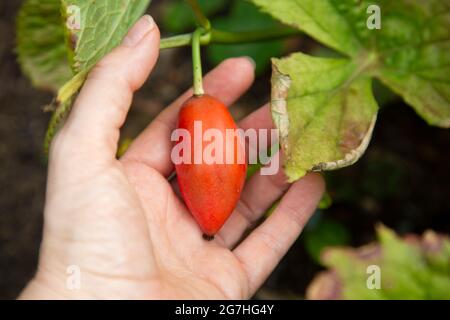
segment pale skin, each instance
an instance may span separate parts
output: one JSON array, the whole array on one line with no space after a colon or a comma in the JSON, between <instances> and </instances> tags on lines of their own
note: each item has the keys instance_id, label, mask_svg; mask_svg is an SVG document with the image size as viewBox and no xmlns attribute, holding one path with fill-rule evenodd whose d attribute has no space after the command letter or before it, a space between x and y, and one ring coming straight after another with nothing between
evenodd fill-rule
<instances>
[{"instance_id":1,"label":"pale skin","mask_svg":"<svg viewBox=\"0 0 450 320\"><path fill-rule=\"evenodd\" d=\"M175 126L181 103L191 95L191 91L187 92L162 112L136 139L121 159L116 158L119 133L131 104L133 93L143 85L158 59L160 32L151 18L145 16L137 22L121 45L103 59L92 71L79 95L68 120L53 142L50 150L48 182L44 215L45 221L38 269L35 276L21 294L22 299L244 299L252 296L274 269L298 236L319 202L324 189L324 183L321 175L311 174L292 184L288 184L282 172L274 176L255 175L247 182L238 206L214 240L209 242L203 239L201 230L176 192L176 183L167 181L174 170L170 157L171 148L170 135ZM205 91L228 105L233 104L251 85L254 79L254 66L247 58L233 58L225 61L204 78ZM243 128L272 128L269 108L265 106L238 123ZM66 285L68 266L77 265L81 272L81 289L69 290ZM274 201L281 197L281 201L274 213L243 238L247 229L252 228Z\"/></svg>"}]
</instances>

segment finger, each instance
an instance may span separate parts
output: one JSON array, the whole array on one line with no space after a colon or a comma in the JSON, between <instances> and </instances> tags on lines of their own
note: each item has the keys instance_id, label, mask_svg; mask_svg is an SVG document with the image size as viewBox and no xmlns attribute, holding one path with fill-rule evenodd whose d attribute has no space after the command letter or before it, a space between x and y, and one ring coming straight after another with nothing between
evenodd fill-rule
<instances>
[{"instance_id":1,"label":"finger","mask_svg":"<svg viewBox=\"0 0 450 320\"><path fill-rule=\"evenodd\" d=\"M253 231L234 251L235 255L240 261L247 274L249 281L250 292L254 293L261 285L277 265L300 234L307 221L315 210L324 190L324 181L321 175L317 174L309 174L292 185L271 216L260 226Z\"/></svg>"},{"instance_id":2,"label":"finger","mask_svg":"<svg viewBox=\"0 0 450 320\"><path fill-rule=\"evenodd\" d=\"M115 158L119 136L119 130L124 122L131 103L133 93L142 86L153 68L159 55L159 42L160 36L158 28L150 16L143 16L131 29L120 46L115 49L101 60L90 73L74 105L68 120L58 136L67 149L76 148L77 152L90 155L94 152L107 160Z\"/></svg>"},{"instance_id":3,"label":"finger","mask_svg":"<svg viewBox=\"0 0 450 320\"><path fill-rule=\"evenodd\" d=\"M140 162L157 170L166 177L172 173L173 169L173 164L170 159L172 144L170 137L173 130L176 126L177 118L179 110L184 101L188 99L192 94L192 89L185 93L161 113L137 138L132 144L122 159L126 161ZM231 59L227 59L205 77L204 82L205 92L217 98L227 105L234 103L251 85L254 79L254 64L247 58L235 58Z\"/></svg>"},{"instance_id":4,"label":"finger","mask_svg":"<svg viewBox=\"0 0 450 320\"><path fill-rule=\"evenodd\" d=\"M274 129L274 124L271 116L270 109L270 105L266 104L249 115L243 119L239 123L239 127L245 130L250 128L259 129Z\"/></svg>"},{"instance_id":5,"label":"finger","mask_svg":"<svg viewBox=\"0 0 450 320\"><path fill-rule=\"evenodd\" d=\"M246 183L240 200L236 208L219 233L219 237L228 248L233 248L240 239L246 230L259 220L264 213L268 210L275 201L279 199L289 186L287 178L283 172L279 167L280 159L272 164L276 167L271 175L262 175L260 170ZM254 129L258 131L258 137L261 130L268 130L268 137L265 144L258 140L255 146L247 146L247 149L256 149L257 152L267 148L271 143L271 135L277 134L269 130L275 128L271 116L269 103L242 119L239 124L243 130ZM281 154L276 154L277 158Z\"/></svg>"},{"instance_id":6,"label":"finger","mask_svg":"<svg viewBox=\"0 0 450 320\"><path fill-rule=\"evenodd\" d=\"M290 185L286 176L282 170L278 170L278 173L274 175L262 175L259 173L255 174L246 184L236 208L233 213L222 228L219 233L224 245L229 248L233 248L247 230L258 221L262 216L286 191Z\"/></svg>"}]
</instances>

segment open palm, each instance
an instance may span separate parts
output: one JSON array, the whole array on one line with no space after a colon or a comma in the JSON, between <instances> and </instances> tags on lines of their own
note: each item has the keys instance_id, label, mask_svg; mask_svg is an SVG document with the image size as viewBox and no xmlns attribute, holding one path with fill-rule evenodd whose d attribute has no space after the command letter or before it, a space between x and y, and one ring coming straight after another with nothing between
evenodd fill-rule
<instances>
[{"instance_id":1,"label":"open palm","mask_svg":"<svg viewBox=\"0 0 450 320\"><path fill-rule=\"evenodd\" d=\"M178 195L176 183L167 181L174 169L170 159L171 146L170 135L175 126L179 107L192 93L187 92L159 115L133 143L125 155L119 161L115 157L120 130L130 106L133 92L143 84L157 60L159 33L156 27L148 30L139 42L131 47L123 45L104 58L91 73L75 104L69 119L54 141L51 149L45 215L45 225L38 272L22 294L22 298L75 298L188 299L239 299L251 297L275 267L295 240L320 199L324 183L319 175L311 174L290 186L281 172L274 176L264 176L257 174L247 182L238 206L214 240L210 242L203 240L202 232ZM226 60L205 78L205 91L230 105L253 83L253 65L247 58ZM240 122L242 128L270 128L272 124L267 105ZM73 289L67 286L67 269L75 265L80 271L81 287ZM259 221L264 212L281 196L281 201L274 213L247 236L246 231Z\"/></svg>"}]
</instances>

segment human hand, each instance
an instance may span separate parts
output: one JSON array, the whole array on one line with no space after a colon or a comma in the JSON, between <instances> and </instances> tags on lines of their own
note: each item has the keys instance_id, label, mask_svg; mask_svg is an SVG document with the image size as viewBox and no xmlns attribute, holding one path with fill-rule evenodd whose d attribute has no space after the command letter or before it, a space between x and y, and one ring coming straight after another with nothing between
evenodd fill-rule
<instances>
[{"instance_id":1,"label":"human hand","mask_svg":"<svg viewBox=\"0 0 450 320\"><path fill-rule=\"evenodd\" d=\"M120 160L116 159L119 131L124 122L131 103L133 92L143 85L155 64L159 53L159 31L150 17L143 17L132 29L121 46L105 57L91 72L65 125L56 137L50 149L48 182L44 217L45 221L38 271L20 297L26 299L78 298L121 299L241 299L251 297L272 271L298 236L320 199L324 188L323 180L320 175L310 174L290 186L282 172L274 176L254 175L246 184L237 208L213 241L209 242L202 239L202 232L168 180L174 168L170 159L171 147L170 134L175 127L179 107L192 93L188 92L163 111L139 136ZM204 78L205 91L230 105L249 88L253 81L254 66L247 58L228 59ZM238 123L243 128L272 128L269 108L265 106ZM70 265L79 266L81 273L81 289L69 290L66 285L67 269ZM245 238L241 239L245 231L258 221L271 204L282 196L281 200L273 214Z\"/></svg>"}]
</instances>

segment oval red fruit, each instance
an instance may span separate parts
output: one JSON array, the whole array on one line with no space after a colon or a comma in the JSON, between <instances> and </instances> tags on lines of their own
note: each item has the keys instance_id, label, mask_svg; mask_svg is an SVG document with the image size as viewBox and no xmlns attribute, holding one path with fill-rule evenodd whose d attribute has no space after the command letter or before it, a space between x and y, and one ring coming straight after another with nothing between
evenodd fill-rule
<instances>
[{"instance_id":1,"label":"oval red fruit","mask_svg":"<svg viewBox=\"0 0 450 320\"><path fill-rule=\"evenodd\" d=\"M187 206L200 226L207 238L212 238L219 230L233 211L239 199L246 177L245 147L241 137L236 132L237 126L227 108L222 102L208 95L189 98L181 108L178 121L178 128L188 130L191 140L189 154L190 163L184 162L175 166L181 193ZM214 138L219 133L223 138L222 142L217 138L204 139L204 135L208 129L214 129ZM216 148L210 153L206 152L211 150L211 144L215 141L217 146L223 145L223 148ZM215 160L213 163L206 161L205 156L213 155ZM202 160L198 162L198 156L201 152ZM197 130L201 125L201 133ZM181 138L177 143L183 143Z\"/></svg>"}]
</instances>

